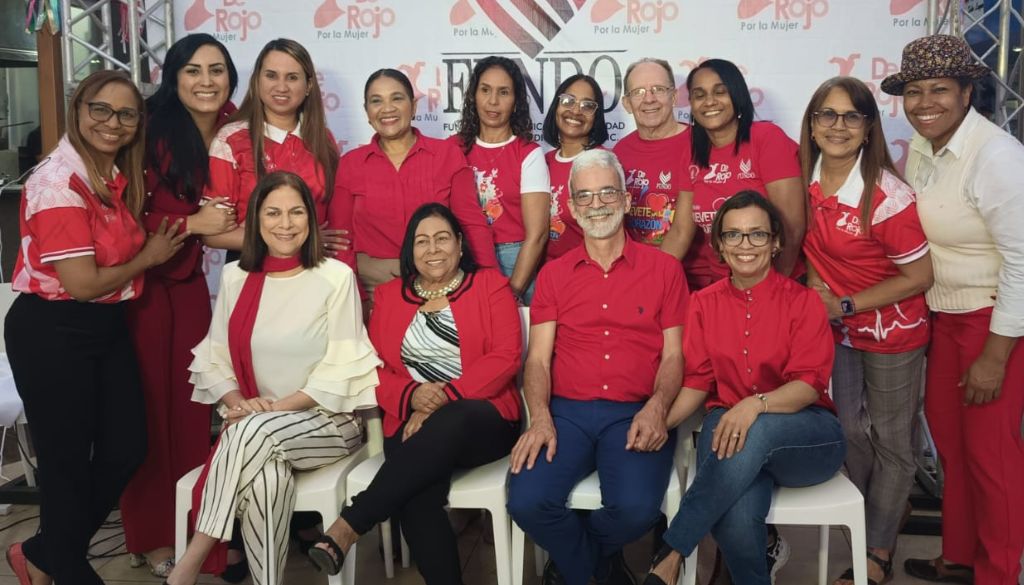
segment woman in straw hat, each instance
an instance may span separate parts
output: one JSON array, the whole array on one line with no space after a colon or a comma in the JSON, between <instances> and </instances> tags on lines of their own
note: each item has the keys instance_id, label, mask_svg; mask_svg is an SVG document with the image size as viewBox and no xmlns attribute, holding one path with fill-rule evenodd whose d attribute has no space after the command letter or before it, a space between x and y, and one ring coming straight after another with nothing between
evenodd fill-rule
<instances>
[{"instance_id":1,"label":"woman in straw hat","mask_svg":"<svg viewBox=\"0 0 1024 585\"><path fill-rule=\"evenodd\" d=\"M900 71L882 81L883 92L904 97L904 112L915 129L905 175L918 194L918 212L930 246L934 267L934 286L927 292L927 301L934 314L932 340L927 363L926 412L945 472L943 500L943 552L936 559L908 559L904 566L910 575L929 581L1002 585L1017 584L1024 541L1024 499L1019 496L1024 480L1024 440L1021 435L1021 421L1024 414L1024 348L1016 342L1024 332L1024 203L1019 187L1024 181L1024 146L970 107L974 80L986 75L989 69L975 62L964 39L946 35L935 35L913 41L904 48Z\"/></svg>"}]
</instances>

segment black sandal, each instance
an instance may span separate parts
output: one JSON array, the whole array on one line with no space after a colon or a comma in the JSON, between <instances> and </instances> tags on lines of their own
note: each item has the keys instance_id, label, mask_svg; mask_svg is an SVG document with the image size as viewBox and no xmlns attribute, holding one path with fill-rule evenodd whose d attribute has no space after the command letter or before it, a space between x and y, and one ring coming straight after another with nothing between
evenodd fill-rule
<instances>
[{"instance_id":1,"label":"black sandal","mask_svg":"<svg viewBox=\"0 0 1024 585\"><path fill-rule=\"evenodd\" d=\"M309 549L308 556L319 571L325 572L329 575L336 575L341 571L345 558L345 554L335 541L328 535L324 534L318 541L320 543L326 543L330 548L330 550L315 546Z\"/></svg>"},{"instance_id":2,"label":"black sandal","mask_svg":"<svg viewBox=\"0 0 1024 585\"><path fill-rule=\"evenodd\" d=\"M866 554L867 558L877 564L883 572L883 577L881 581L877 581L868 577L868 585L883 585L893 579L892 557L888 560L884 560L868 550ZM854 581L854 572L852 566L842 573L837 580L843 580Z\"/></svg>"},{"instance_id":3,"label":"black sandal","mask_svg":"<svg viewBox=\"0 0 1024 585\"><path fill-rule=\"evenodd\" d=\"M643 585L667 585L662 579L653 573L654 569L673 552L675 552L673 548L665 543L654 556L651 562L651 569L643 581ZM680 573L685 570L685 557L683 557L679 568Z\"/></svg>"}]
</instances>

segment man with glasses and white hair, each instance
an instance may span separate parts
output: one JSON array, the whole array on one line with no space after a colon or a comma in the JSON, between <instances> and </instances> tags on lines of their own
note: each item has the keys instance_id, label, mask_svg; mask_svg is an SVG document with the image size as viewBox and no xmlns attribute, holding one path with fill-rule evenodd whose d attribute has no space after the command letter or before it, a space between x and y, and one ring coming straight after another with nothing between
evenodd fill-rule
<instances>
[{"instance_id":1,"label":"man with glasses and white hair","mask_svg":"<svg viewBox=\"0 0 1024 585\"><path fill-rule=\"evenodd\" d=\"M626 232L639 242L657 247L679 259L683 257L695 234L695 226L692 215L693 188L689 170L690 152L690 137L688 126L675 120L674 109L677 92L672 66L663 59L644 58L627 67L624 80L625 90L622 103L634 120L637 129L619 141L613 149L625 170L625 186L631 198L631 206L626 219Z\"/></svg>"},{"instance_id":2,"label":"man with glasses and white hair","mask_svg":"<svg viewBox=\"0 0 1024 585\"><path fill-rule=\"evenodd\" d=\"M584 244L545 265L539 274L531 310L531 330L524 374L524 390L531 423L512 451L508 510L513 518L550 556L543 584L586 585L592 577L600 584L635 584L622 556L622 547L641 536L655 524L671 472L674 436L665 426L666 412L680 389L683 364L682 330L689 293L680 263L670 256L627 237L623 221L631 206L622 167L612 152L591 149L574 160L570 176L571 211L584 233ZM597 469L605 507L582 515L565 505L573 486Z\"/></svg>"}]
</instances>

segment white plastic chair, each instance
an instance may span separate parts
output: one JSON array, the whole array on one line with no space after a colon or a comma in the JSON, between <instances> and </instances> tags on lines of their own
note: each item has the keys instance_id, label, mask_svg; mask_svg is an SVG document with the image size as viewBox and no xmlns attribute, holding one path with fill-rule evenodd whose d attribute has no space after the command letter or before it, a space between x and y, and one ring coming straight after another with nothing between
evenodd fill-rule
<instances>
[{"instance_id":1,"label":"white plastic chair","mask_svg":"<svg viewBox=\"0 0 1024 585\"><path fill-rule=\"evenodd\" d=\"M866 529L863 496L847 477L838 472L834 477L818 485L800 488L777 487L774 491L770 510L766 519L766 524L783 525L819 525L819 547L818 551L819 567L818 579L819 585L826 585L828 581L829 525L846 525L851 532L852 563L855 585L867 585L866 544ZM688 490L695 475L697 457L696 448L690 451L689 468L695 471L687 477L686 486ZM696 576L694 571L689 571L685 585L694 585ZM687 567L692 566L688 559Z\"/></svg>"},{"instance_id":2,"label":"white plastic chair","mask_svg":"<svg viewBox=\"0 0 1024 585\"><path fill-rule=\"evenodd\" d=\"M28 455L28 435L26 431L27 420L23 409L14 424L19 446L19 456L26 483L29 487L36 487L34 469ZM0 283L0 329L5 320L6 315L14 301L20 294L12 289L8 283ZM6 360L6 348L4 336L0 330L0 352L2 359Z\"/></svg>"},{"instance_id":3,"label":"white plastic chair","mask_svg":"<svg viewBox=\"0 0 1024 585\"><path fill-rule=\"evenodd\" d=\"M677 439L673 463L673 472L660 508L670 523L678 511L682 495L681 486L689 479L688 462L692 459L687 455L693 450L690 436L693 430L699 427L703 413L693 415L677 427ZM601 490L596 470L577 484L568 497L567 507L574 510L595 510L602 507ZM525 535L522 529L512 522L512 560L513 584L519 585L523 584L523 572L525 552ZM539 546L534 544L535 571L538 576L542 575L548 554ZM687 567L696 567L696 550L687 560ZM679 585L683 584L683 576L680 574ZM695 578L695 569L689 572Z\"/></svg>"},{"instance_id":4,"label":"white plastic chair","mask_svg":"<svg viewBox=\"0 0 1024 585\"><path fill-rule=\"evenodd\" d=\"M448 507L456 509L485 509L491 513L496 565L495 566L498 585L511 585L515 582L511 574L511 553L510 532L511 521L507 512L507 478L509 465L508 456L491 463L455 473L453 477L448 497ZM350 504L351 497L367 489L385 459L382 454L377 454L361 464L348 477L347 488ZM393 578L393 561L392 555L390 522L384 522L380 526L384 555L386 577ZM343 571L348 574L348 585L354 584L355 553L357 545L353 545L347 556ZM529 325L529 307L521 307L519 311L522 325L524 356L527 344ZM408 567L408 550L402 540L403 566Z\"/></svg>"},{"instance_id":5,"label":"white plastic chair","mask_svg":"<svg viewBox=\"0 0 1024 585\"><path fill-rule=\"evenodd\" d=\"M379 453L383 434L379 410L373 409L358 412L366 421L368 441L350 455L334 463L314 470L295 472L296 502L294 510L318 512L322 517L325 525L329 525L338 514L345 500L346 478L353 469L368 458ZM188 514L192 506L192 489L203 467L197 467L181 478L176 484L175 530L175 550L176 560L180 560L186 549L187 539ZM328 577L329 585L351 585L355 582L340 574ZM289 530L287 525L273 528Z\"/></svg>"}]
</instances>

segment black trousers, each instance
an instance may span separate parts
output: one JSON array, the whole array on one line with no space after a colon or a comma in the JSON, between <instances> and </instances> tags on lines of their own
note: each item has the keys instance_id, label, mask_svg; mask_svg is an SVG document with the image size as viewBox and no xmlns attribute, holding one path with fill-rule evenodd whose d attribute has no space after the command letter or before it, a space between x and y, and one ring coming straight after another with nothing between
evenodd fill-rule
<instances>
[{"instance_id":1,"label":"black trousers","mask_svg":"<svg viewBox=\"0 0 1024 585\"><path fill-rule=\"evenodd\" d=\"M399 519L412 556L427 585L456 585L462 583L456 538L445 510L452 474L457 469L474 467L491 462L508 455L519 434L519 424L504 420L493 405L484 400L460 400L446 404L430 416L419 431L402 443L402 428L393 436L385 439L384 446L386 460L366 491L354 497L352 505L341 512L341 516L361 535L394 515Z\"/></svg>"},{"instance_id":2,"label":"black trousers","mask_svg":"<svg viewBox=\"0 0 1024 585\"><path fill-rule=\"evenodd\" d=\"M9 360L19 394L22 398L37 456L41 503L39 532L22 544L26 558L61 584L90 585L103 583L87 561L89 542L118 501L124 487L143 460L146 452L145 412L136 357L121 305L45 300L33 294L22 294L15 300L7 316L4 331Z\"/></svg>"}]
</instances>

